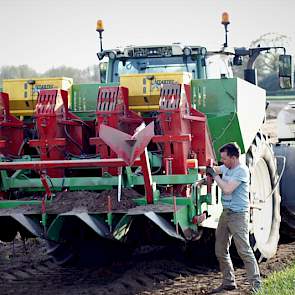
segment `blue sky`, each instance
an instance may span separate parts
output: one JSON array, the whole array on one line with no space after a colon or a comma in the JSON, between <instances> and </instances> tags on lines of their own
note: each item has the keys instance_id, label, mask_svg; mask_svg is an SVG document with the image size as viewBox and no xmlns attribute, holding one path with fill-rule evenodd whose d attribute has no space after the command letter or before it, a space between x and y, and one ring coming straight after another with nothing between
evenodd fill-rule
<instances>
[{"instance_id":1,"label":"blue sky","mask_svg":"<svg viewBox=\"0 0 295 295\"><path fill-rule=\"evenodd\" d=\"M219 49L224 41L224 30L220 22L222 12L226 11L230 14L229 37L229 45L234 46L249 46L251 41L266 33L273 32L286 35L290 38L290 51L295 56L295 34L294 21L295 1L289 0L211 0L116 0L0 0L0 33L1 43L0 66L26 64L41 72L53 67L65 65L81 68L97 63L96 53L99 47L98 36L95 30L97 19L103 19L105 27L104 38L104 48L111 48L132 44L136 45L147 44L168 44L174 42L207 46L211 48Z\"/></svg>"}]
</instances>

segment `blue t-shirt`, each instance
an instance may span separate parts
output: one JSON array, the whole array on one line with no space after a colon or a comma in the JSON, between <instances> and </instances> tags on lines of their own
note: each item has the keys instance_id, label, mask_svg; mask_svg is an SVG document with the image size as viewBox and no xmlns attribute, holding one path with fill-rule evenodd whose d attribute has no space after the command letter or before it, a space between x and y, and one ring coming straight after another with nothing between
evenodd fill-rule
<instances>
[{"instance_id":1,"label":"blue t-shirt","mask_svg":"<svg viewBox=\"0 0 295 295\"><path fill-rule=\"evenodd\" d=\"M235 212L245 212L249 210L249 170L247 166L243 164L239 164L239 165L232 169L227 168L225 165L220 166L222 174L222 179L225 181L229 181L234 180L240 182L238 186L231 194L227 195L223 193L221 198L222 204L224 208L230 209Z\"/></svg>"}]
</instances>

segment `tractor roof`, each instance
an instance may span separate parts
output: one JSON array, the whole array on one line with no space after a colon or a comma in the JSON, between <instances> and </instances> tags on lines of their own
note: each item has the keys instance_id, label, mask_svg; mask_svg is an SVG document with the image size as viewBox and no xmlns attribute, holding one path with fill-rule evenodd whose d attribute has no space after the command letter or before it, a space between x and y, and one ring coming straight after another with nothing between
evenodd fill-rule
<instances>
[{"instance_id":1,"label":"tractor roof","mask_svg":"<svg viewBox=\"0 0 295 295\"><path fill-rule=\"evenodd\" d=\"M206 55L206 48L201 46L187 46L180 43L174 43L170 45L153 45L135 46L131 45L121 48L117 48L109 50L104 50L97 54L99 59L103 59L103 57L107 56L112 59L117 57L120 58L131 58L154 57L165 57L185 55L197 54L201 54Z\"/></svg>"}]
</instances>

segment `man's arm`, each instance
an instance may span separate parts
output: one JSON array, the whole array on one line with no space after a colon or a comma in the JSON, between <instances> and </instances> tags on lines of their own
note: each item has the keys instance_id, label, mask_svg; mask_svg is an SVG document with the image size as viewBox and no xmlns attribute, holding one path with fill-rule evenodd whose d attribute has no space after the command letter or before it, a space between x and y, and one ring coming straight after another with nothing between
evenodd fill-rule
<instances>
[{"instance_id":1,"label":"man's arm","mask_svg":"<svg viewBox=\"0 0 295 295\"><path fill-rule=\"evenodd\" d=\"M239 186L241 182L236 180L232 180L227 182L227 181L222 180L222 178L218 175L217 175L213 177L216 182L221 189L225 195L229 195L230 194Z\"/></svg>"},{"instance_id":2,"label":"man's arm","mask_svg":"<svg viewBox=\"0 0 295 295\"><path fill-rule=\"evenodd\" d=\"M218 172L222 172L220 166L219 166L212 167L207 167L206 169L206 173L210 175L217 183L220 188L222 189L223 193L227 195L232 193L239 185L241 182L241 181L233 179L234 180L227 181L223 180L218 174Z\"/></svg>"}]
</instances>

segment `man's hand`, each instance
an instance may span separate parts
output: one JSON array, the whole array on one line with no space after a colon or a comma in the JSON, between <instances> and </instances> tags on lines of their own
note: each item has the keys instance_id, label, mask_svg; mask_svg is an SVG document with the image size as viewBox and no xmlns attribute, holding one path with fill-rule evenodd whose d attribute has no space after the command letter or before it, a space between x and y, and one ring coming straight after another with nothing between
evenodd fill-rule
<instances>
[{"instance_id":1,"label":"man's hand","mask_svg":"<svg viewBox=\"0 0 295 295\"><path fill-rule=\"evenodd\" d=\"M209 166L207 166L206 169L206 174L209 175L214 178L216 175L217 177L217 174L213 168Z\"/></svg>"}]
</instances>

